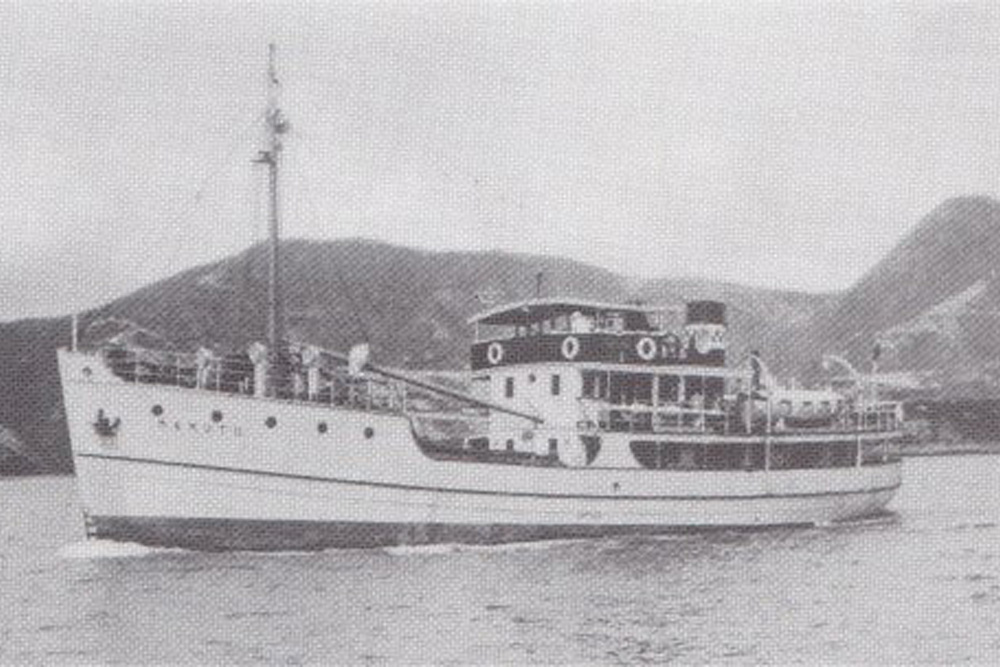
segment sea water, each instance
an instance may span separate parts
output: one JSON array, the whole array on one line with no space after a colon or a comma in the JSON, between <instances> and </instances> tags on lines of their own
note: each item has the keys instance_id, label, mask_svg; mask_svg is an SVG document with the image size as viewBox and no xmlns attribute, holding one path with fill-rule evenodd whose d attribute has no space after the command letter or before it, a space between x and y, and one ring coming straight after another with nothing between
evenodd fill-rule
<instances>
[{"instance_id":1,"label":"sea water","mask_svg":"<svg viewBox=\"0 0 1000 667\"><path fill-rule=\"evenodd\" d=\"M72 477L0 480L0 663L380 663L505 663L736 662L740 663L837 662L1000 662L1000 456L906 459L903 484L886 517L814 529L714 533L663 538L621 538L488 547L443 546L288 554L200 553L85 540Z\"/></svg>"}]
</instances>

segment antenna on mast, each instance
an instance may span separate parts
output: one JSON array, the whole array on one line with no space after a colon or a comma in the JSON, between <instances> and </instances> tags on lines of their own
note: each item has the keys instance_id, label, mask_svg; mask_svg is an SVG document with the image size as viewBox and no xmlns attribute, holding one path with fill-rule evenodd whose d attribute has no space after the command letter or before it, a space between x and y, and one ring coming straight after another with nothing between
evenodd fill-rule
<instances>
[{"instance_id":1,"label":"antenna on mast","mask_svg":"<svg viewBox=\"0 0 1000 667\"><path fill-rule=\"evenodd\" d=\"M276 69L276 46L271 42L268 53L268 96L265 123L267 134L267 147L261 151L253 162L268 165L269 201L269 260L268 283L268 359L270 368L268 394L273 395L276 386L283 375L280 371L284 354L284 343L285 333L281 283L280 226L278 189L279 183L279 160L282 147L281 136L288 131L288 124L279 107L279 97L281 88Z\"/></svg>"}]
</instances>

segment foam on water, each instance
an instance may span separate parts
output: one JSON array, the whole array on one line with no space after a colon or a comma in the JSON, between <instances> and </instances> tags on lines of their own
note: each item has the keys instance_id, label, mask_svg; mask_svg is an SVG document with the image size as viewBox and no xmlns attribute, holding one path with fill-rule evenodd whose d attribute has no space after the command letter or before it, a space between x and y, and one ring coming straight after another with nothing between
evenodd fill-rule
<instances>
[{"instance_id":1,"label":"foam on water","mask_svg":"<svg viewBox=\"0 0 1000 667\"><path fill-rule=\"evenodd\" d=\"M443 544L413 545L404 545L389 547L385 547L381 550L387 554L393 556L434 555L449 554L458 552L462 545L451 543L445 543Z\"/></svg>"},{"instance_id":2,"label":"foam on water","mask_svg":"<svg viewBox=\"0 0 1000 667\"><path fill-rule=\"evenodd\" d=\"M137 558L155 555L199 555L209 554L266 558L294 558L313 557L319 554L346 554L355 553L360 550L340 549L319 550L253 551L235 550L220 552L199 551L190 549L163 547L151 547L137 543L98 539L86 539L67 544L60 548L58 555L62 559L77 559L84 560L126 558Z\"/></svg>"},{"instance_id":3,"label":"foam on water","mask_svg":"<svg viewBox=\"0 0 1000 667\"><path fill-rule=\"evenodd\" d=\"M899 522L900 518L898 513L890 511L883 511L873 515L861 518L844 521L829 522L817 523L814 528L820 530L847 530L860 527L881 526L887 526L895 524Z\"/></svg>"},{"instance_id":4,"label":"foam on water","mask_svg":"<svg viewBox=\"0 0 1000 667\"><path fill-rule=\"evenodd\" d=\"M594 543L595 539L563 539L561 540L545 540L496 544L473 544L451 543L420 545L406 545L382 548L383 553L394 556L433 555L464 553L500 553L530 551L544 551L575 544L584 543Z\"/></svg>"},{"instance_id":5,"label":"foam on water","mask_svg":"<svg viewBox=\"0 0 1000 667\"><path fill-rule=\"evenodd\" d=\"M59 558L64 559L73 559L88 560L114 558L129 558L142 557L155 554L180 552L182 550L150 547L136 543L118 542L109 540L89 539L64 545L59 551Z\"/></svg>"},{"instance_id":6,"label":"foam on water","mask_svg":"<svg viewBox=\"0 0 1000 667\"><path fill-rule=\"evenodd\" d=\"M485 545L456 545L459 551L478 552L496 552L545 551L577 544L593 544L600 541L600 538L579 538L575 539L560 539Z\"/></svg>"}]
</instances>

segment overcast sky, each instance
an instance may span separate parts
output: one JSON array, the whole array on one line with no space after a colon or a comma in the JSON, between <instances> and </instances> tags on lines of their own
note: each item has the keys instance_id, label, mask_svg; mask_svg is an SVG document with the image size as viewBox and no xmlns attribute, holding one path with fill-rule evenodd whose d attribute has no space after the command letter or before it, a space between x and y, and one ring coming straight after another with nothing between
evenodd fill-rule
<instances>
[{"instance_id":1,"label":"overcast sky","mask_svg":"<svg viewBox=\"0 0 1000 667\"><path fill-rule=\"evenodd\" d=\"M264 102L267 42L277 42L286 111L293 125L286 152L284 215L287 236L329 239L362 236L425 248L515 251L564 255L636 276L702 276L759 285L816 291L846 288L885 254L924 214L950 195L997 192L1000 175L1000 11L994 3L691 2L687 3L336 3L232 4L11 2L0 5L0 320L86 308L184 268L240 251L260 236L263 220L252 159L261 137L256 122Z\"/></svg>"}]
</instances>

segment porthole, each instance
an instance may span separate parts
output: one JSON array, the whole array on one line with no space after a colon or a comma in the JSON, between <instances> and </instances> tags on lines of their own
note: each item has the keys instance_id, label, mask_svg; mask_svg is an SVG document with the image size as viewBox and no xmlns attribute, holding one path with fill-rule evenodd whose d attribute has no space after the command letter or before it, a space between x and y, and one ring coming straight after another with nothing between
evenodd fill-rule
<instances>
[{"instance_id":1,"label":"porthole","mask_svg":"<svg viewBox=\"0 0 1000 667\"><path fill-rule=\"evenodd\" d=\"M325 422L319 422L317 428L318 432L321 434L326 434L328 431L328 424Z\"/></svg>"},{"instance_id":2,"label":"porthole","mask_svg":"<svg viewBox=\"0 0 1000 667\"><path fill-rule=\"evenodd\" d=\"M265 420L265 425L269 428L273 428L277 425L277 421L275 417L271 416L270 416Z\"/></svg>"},{"instance_id":3,"label":"porthole","mask_svg":"<svg viewBox=\"0 0 1000 667\"><path fill-rule=\"evenodd\" d=\"M157 403L156 405L152 406L151 412L154 416L158 417L162 415L164 411L163 407Z\"/></svg>"},{"instance_id":4,"label":"porthole","mask_svg":"<svg viewBox=\"0 0 1000 667\"><path fill-rule=\"evenodd\" d=\"M364 436L366 439L370 439L374 437L374 433L375 433L373 428L369 426L364 429Z\"/></svg>"},{"instance_id":5,"label":"porthole","mask_svg":"<svg viewBox=\"0 0 1000 667\"><path fill-rule=\"evenodd\" d=\"M211 420L216 423L222 422L223 417L222 412L218 410L214 410L211 414Z\"/></svg>"},{"instance_id":6,"label":"porthole","mask_svg":"<svg viewBox=\"0 0 1000 667\"><path fill-rule=\"evenodd\" d=\"M535 374L533 373L532 373L528 375L528 379L529 383L535 383L537 379Z\"/></svg>"}]
</instances>

